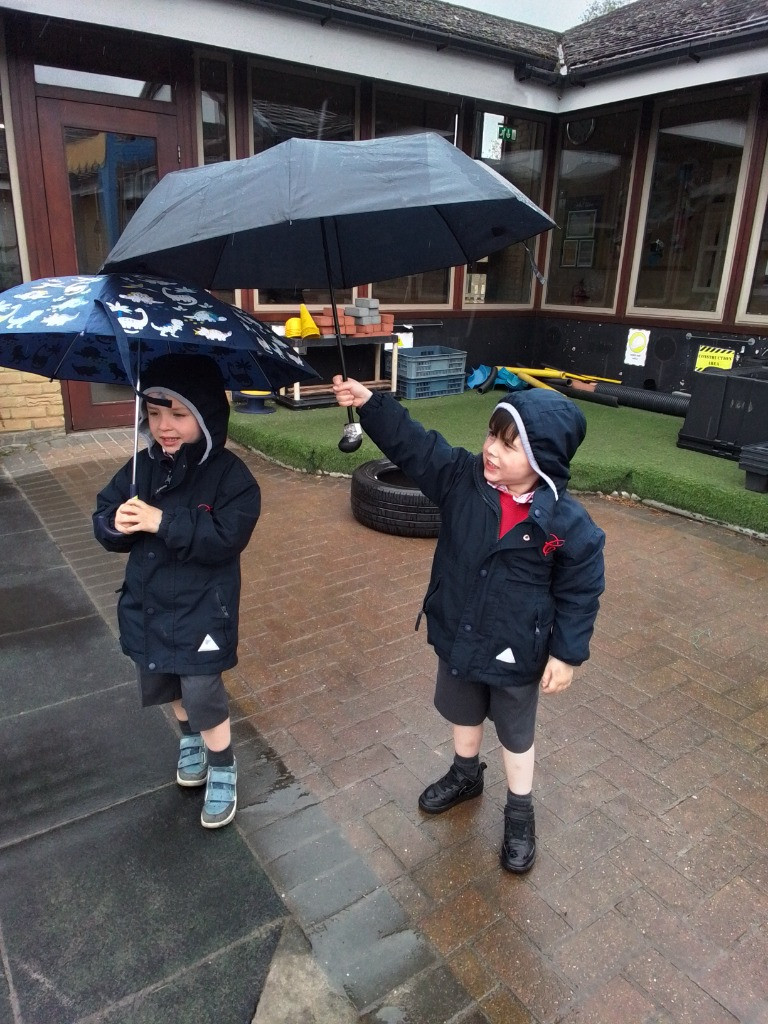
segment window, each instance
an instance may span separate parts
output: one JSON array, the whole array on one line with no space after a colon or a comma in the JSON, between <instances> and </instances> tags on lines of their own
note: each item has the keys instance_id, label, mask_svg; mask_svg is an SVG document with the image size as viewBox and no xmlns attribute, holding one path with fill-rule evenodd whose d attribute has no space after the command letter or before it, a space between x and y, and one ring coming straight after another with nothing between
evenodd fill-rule
<instances>
[{"instance_id":1,"label":"window","mask_svg":"<svg viewBox=\"0 0 768 1024\"><path fill-rule=\"evenodd\" d=\"M663 106L659 113L655 155L644 223L637 253L636 307L716 313L719 307L729 253L739 179L741 174L750 102L749 93L735 89L730 96L715 96Z\"/></svg>"},{"instance_id":2,"label":"window","mask_svg":"<svg viewBox=\"0 0 768 1024\"><path fill-rule=\"evenodd\" d=\"M375 134L376 138L409 134L416 132L436 132L455 144L458 116L458 103L425 95L395 93L377 89L375 93ZM386 305L444 305L450 301L451 269L446 269L412 275L383 282L372 283L371 294Z\"/></svg>"},{"instance_id":3,"label":"window","mask_svg":"<svg viewBox=\"0 0 768 1024\"><path fill-rule=\"evenodd\" d=\"M481 110L477 116L475 126L475 157L480 158L536 203L540 203L545 127L543 123L511 115ZM532 269L526 248L520 243L466 266L464 305L529 304L531 300Z\"/></svg>"},{"instance_id":4,"label":"window","mask_svg":"<svg viewBox=\"0 0 768 1024\"><path fill-rule=\"evenodd\" d=\"M200 146L201 163L205 165L229 160L232 156L230 142L230 65L225 61L201 56L199 60Z\"/></svg>"},{"instance_id":5,"label":"window","mask_svg":"<svg viewBox=\"0 0 768 1024\"><path fill-rule=\"evenodd\" d=\"M290 138L308 138L348 141L355 139L356 109L356 88L354 84L314 76L310 77L274 69L270 70L253 67L251 74L253 153L259 153Z\"/></svg>"},{"instance_id":6,"label":"window","mask_svg":"<svg viewBox=\"0 0 768 1024\"><path fill-rule=\"evenodd\" d=\"M762 176L762 184L758 200L758 214L752 239L745 283L745 291L739 313L741 319L745 316L749 318L768 317L768 155L767 153Z\"/></svg>"},{"instance_id":7,"label":"window","mask_svg":"<svg viewBox=\"0 0 768 1024\"><path fill-rule=\"evenodd\" d=\"M252 67L251 74L253 153L257 154L291 138L306 138L346 141L354 140L357 108L357 89L355 84L321 77L287 73L282 70ZM296 307L301 302L308 304L328 304L331 295L326 289L259 289L257 301L260 305L278 304ZM346 289L335 292L337 306L352 302L352 289Z\"/></svg>"},{"instance_id":8,"label":"window","mask_svg":"<svg viewBox=\"0 0 768 1024\"><path fill-rule=\"evenodd\" d=\"M581 306L608 309L613 308L625 225L627 201L639 115L636 110L623 110L592 116L581 116L561 123L553 218L558 226L551 233L545 304L558 306Z\"/></svg>"},{"instance_id":9,"label":"window","mask_svg":"<svg viewBox=\"0 0 768 1024\"><path fill-rule=\"evenodd\" d=\"M11 185L8 150L4 117L2 105L2 96L0 96L0 290L4 290L22 282L22 272Z\"/></svg>"},{"instance_id":10,"label":"window","mask_svg":"<svg viewBox=\"0 0 768 1024\"><path fill-rule=\"evenodd\" d=\"M169 102L173 101L173 90L169 83L161 81L149 81L72 69L42 65L34 65L34 79L38 84L105 93L127 97Z\"/></svg>"}]
</instances>

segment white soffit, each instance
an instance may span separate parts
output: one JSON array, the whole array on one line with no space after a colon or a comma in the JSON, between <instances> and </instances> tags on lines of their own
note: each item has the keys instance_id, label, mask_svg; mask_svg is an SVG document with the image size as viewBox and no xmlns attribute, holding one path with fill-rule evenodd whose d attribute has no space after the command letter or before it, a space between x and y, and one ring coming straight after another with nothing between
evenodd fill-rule
<instances>
[{"instance_id":1,"label":"white soffit","mask_svg":"<svg viewBox=\"0 0 768 1024\"><path fill-rule=\"evenodd\" d=\"M2 0L5 8L183 40L210 49L224 49L418 88L477 98L483 101L549 113L565 113L722 81L764 75L768 66L768 46L734 55L695 61L686 59L674 66L660 70L632 72L576 88L566 87L559 98L555 87L530 78L523 82L516 81L512 64L448 50L437 51L436 46L348 27L332 20L323 25L313 19L230 0L76 0Z\"/></svg>"}]
</instances>

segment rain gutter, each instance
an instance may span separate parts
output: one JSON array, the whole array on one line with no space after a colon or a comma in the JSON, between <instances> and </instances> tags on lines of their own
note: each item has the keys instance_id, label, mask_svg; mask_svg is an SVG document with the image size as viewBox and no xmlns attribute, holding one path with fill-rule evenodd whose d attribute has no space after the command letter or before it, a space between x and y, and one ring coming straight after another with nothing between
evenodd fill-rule
<instances>
[{"instance_id":1,"label":"rain gutter","mask_svg":"<svg viewBox=\"0 0 768 1024\"><path fill-rule=\"evenodd\" d=\"M727 33L719 37L699 40L692 40L653 48L641 53L619 55L596 63L592 66L576 64L566 71L567 85L574 87L583 87L592 82L615 76L685 61L690 61L697 64L706 59L722 55L733 50L744 50L756 45L764 45L768 39L768 23L760 26Z\"/></svg>"},{"instance_id":2,"label":"rain gutter","mask_svg":"<svg viewBox=\"0 0 768 1024\"><path fill-rule=\"evenodd\" d=\"M463 36L439 29L416 25L387 16L343 7L327 0L249 0L259 6L316 18L322 25L333 22L347 26L385 32L413 41L433 45L439 50L452 49L480 56L490 57L513 66L517 81L533 80L556 89L560 94L567 88L582 88L591 82L683 61L699 62L731 50L738 50L768 41L768 24L763 23L757 27L733 31L713 39L691 40L666 46L658 46L636 54L622 54L596 63L592 66L575 64L572 71L563 55L567 34L552 33L556 53L553 58L554 67L548 68L530 52Z\"/></svg>"},{"instance_id":3,"label":"rain gutter","mask_svg":"<svg viewBox=\"0 0 768 1024\"><path fill-rule=\"evenodd\" d=\"M531 60L531 53L494 43L469 38L436 28L421 26L383 15L349 9L323 0L258 0L258 6L275 8L283 13L291 12L316 18L323 25L333 22L349 26L381 31L400 36L412 41L432 44L439 50L452 49L493 58L516 66ZM559 78L557 72L545 72L555 78ZM552 38L559 37L555 32Z\"/></svg>"}]
</instances>

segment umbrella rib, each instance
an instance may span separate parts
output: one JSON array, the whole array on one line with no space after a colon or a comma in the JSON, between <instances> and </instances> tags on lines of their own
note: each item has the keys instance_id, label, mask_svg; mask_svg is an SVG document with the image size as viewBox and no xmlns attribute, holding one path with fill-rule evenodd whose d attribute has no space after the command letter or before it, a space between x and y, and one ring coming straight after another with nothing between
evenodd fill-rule
<instances>
[{"instance_id":1,"label":"umbrella rib","mask_svg":"<svg viewBox=\"0 0 768 1024\"><path fill-rule=\"evenodd\" d=\"M457 237L444 215L440 206L433 207L442 220L464 257L463 266L473 261L472 260ZM459 266L463 264L455 263L450 266Z\"/></svg>"}]
</instances>

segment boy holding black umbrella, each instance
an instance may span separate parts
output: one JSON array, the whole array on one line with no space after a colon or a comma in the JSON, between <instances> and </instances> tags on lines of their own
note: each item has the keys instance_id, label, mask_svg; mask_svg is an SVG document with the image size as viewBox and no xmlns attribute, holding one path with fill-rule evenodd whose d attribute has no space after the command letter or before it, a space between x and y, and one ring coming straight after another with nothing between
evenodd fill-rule
<instances>
[{"instance_id":1,"label":"boy holding black umbrella","mask_svg":"<svg viewBox=\"0 0 768 1024\"><path fill-rule=\"evenodd\" d=\"M200 823L209 830L231 823L237 809L237 767L232 749L228 701L221 672L236 665L240 592L240 555L248 543L260 513L260 487L242 460L226 448L229 408L224 381L214 360L204 355L165 355L150 362L142 378L142 432L149 446L138 454L136 469L137 497L131 497L132 462L127 463L99 494L93 519L96 538L109 551L130 553L118 605L121 648L136 664L142 706L170 703L182 733L176 779L182 787L206 786Z\"/></svg>"},{"instance_id":2,"label":"boy holding black umbrella","mask_svg":"<svg viewBox=\"0 0 768 1024\"><path fill-rule=\"evenodd\" d=\"M586 432L585 416L571 400L555 391L536 388L510 394L494 408L481 454L451 446L438 432L424 430L392 396L371 391L358 381L335 376L333 388L340 406L358 408L361 426L382 451L440 508L441 526L422 612L427 617L428 639L439 657L434 705L453 726L454 760L447 773L424 790L418 804L425 813L439 814L482 793L485 764L479 758L485 718L493 720L500 741L507 784L501 864L508 871L521 874L532 868L536 854L533 800L534 738L539 691L552 695L568 688L575 668L589 658L589 645L604 583L604 534L567 490L571 460Z\"/></svg>"}]
</instances>

